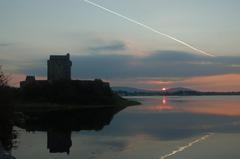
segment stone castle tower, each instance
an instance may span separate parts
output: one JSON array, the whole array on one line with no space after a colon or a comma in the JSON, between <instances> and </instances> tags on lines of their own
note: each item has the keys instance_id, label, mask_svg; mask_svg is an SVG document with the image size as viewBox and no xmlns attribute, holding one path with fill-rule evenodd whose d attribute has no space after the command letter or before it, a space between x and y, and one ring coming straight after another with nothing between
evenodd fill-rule
<instances>
[{"instance_id":1,"label":"stone castle tower","mask_svg":"<svg viewBox=\"0 0 240 159\"><path fill-rule=\"evenodd\" d=\"M70 57L69 53L66 55L51 55L50 58L47 63L48 67L48 80L71 80L71 70L72 62L70 61Z\"/></svg>"}]
</instances>

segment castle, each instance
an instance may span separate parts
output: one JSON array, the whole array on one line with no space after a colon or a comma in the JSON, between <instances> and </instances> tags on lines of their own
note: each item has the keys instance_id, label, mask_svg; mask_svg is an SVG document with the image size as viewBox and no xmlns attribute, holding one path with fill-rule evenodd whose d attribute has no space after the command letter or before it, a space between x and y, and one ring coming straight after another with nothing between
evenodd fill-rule
<instances>
[{"instance_id":1,"label":"castle","mask_svg":"<svg viewBox=\"0 0 240 159\"><path fill-rule=\"evenodd\" d=\"M67 80L71 80L71 69L72 63L70 59L70 55L69 53L65 55L50 55L50 57L48 61L47 62L47 81L45 80L37 80L36 81L35 76L31 76L29 75L27 76L25 81L21 81L20 84L20 88L32 83L37 83L42 84L50 81Z\"/></svg>"},{"instance_id":2,"label":"castle","mask_svg":"<svg viewBox=\"0 0 240 159\"><path fill-rule=\"evenodd\" d=\"M109 87L110 89L109 83L101 81L100 79L90 80L72 80L71 77L71 72L72 62L70 59L70 54L68 53L65 55L50 55L50 57L48 61L47 62L47 80L37 80L36 81L35 76L29 76L31 75L26 76L26 80L20 82L20 88L24 88L25 87L33 84L38 85L44 85L55 82L62 81L74 83L78 83L81 85L89 86L94 85L97 83L101 83L103 87L107 88Z\"/></svg>"},{"instance_id":3,"label":"castle","mask_svg":"<svg viewBox=\"0 0 240 159\"><path fill-rule=\"evenodd\" d=\"M18 95L20 108L22 104L26 106L28 105L32 108L34 106L45 105L45 109L55 109L55 107L52 108L55 104L63 106L69 105L74 106L111 106L119 105L122 106L135 105L139 103L126 100L121 97L117 94L113 92L108 82L105 82L100 79L90 80L71 80L71 71L72 63L70 59L70 54L64 55L51 55L47 63L47 80L36 80L34 76L27 76L25 81L20 81L20 89ZM61 107L61 109L68 109L68 107Z\"/></svg>"}]
</instances>

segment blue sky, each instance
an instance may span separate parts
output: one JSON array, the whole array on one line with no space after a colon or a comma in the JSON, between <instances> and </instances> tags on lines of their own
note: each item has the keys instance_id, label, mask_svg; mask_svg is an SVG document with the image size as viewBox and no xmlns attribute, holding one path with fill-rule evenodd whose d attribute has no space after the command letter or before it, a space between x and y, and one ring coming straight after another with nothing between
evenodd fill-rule
<instances>
[{"instance_id":1,"label":"blue sky","mask_svg":"<svg viewBox=\"0 0 240 159\"><path fill-rule=\"evenodd\" d=\"M43 77L45 66L41 67L50 54L64 54L69 52L77 59L88 56L88 58L94 57L95 61L98 57L107 56L110 62L112 57L118 56L133 60L129 63L137 63L139 57L145 64L148 55L150 59L157 52L171 51L180 52L178 56L182 56L182 52L194 54L192 50L173 41L164 37L155 34L137 25L124 20L101 10L86 3L82 0L21 0L0 0L0 61L6 71L15 74L35 74ZM240 56L240 49L239 45L240 37L240 20L239 16L240 8L240 1L236 0L180 0L123 0L119 1L115 0L93 0L93 2L100 4L115 11L144 23L162 32L172 35L197 47L210 52L214 55L228 57L227 64L237 66L240 64L230 56ZM196 70L192 69L185 73L187 77L216 75L230 73L240 73L239 69L235 67L232 70L224 67L223 71L208 72L195 75ZM114 78L126 79L133 78L135 76L113 77L108 72L108 77L101 73L96 75L114 82ZM158 73L154 75L150 74L151 78L158 76L160 78L166 79L170 75ZM81 78L81 73L76 66L73 73L76 78ZM82 75L86 78L92 78L96 74L87 68L84 72L89 72L90 76ZM215 60L214 67L216 67L220 64L225 65L224 59L219 61ZM148 77L148 74L139 72L137 76ZM153 64L149 69L142 72L153 72ZM137 74L135 70L131 72L125 70L126 74ZM179 72L173 77L180 78L179 74L184 74ZM174 74L174 69L172 68L171 79ZM171 63L171 58L165 61Z\"/></svg>"}]
</instances>

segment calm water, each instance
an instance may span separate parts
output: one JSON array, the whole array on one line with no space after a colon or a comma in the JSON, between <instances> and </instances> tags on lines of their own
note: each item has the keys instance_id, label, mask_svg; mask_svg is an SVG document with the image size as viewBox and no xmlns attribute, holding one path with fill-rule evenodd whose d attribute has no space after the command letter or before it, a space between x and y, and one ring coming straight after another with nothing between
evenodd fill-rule
<instances>
[{"instance_id":1,"label":"calm water","mask_svg":"<svg viewBox=\"0 0 240 159\"><path fill-rule=\"evenodd\" d=\"M18 159L77 159L154 159L162 159L166 158L173 159L240 159L240 100L239 96L214 96L212 97L130 97L143 103L141 106L130 107L123 109L114 109L101 111L97 110L93 113L86 111L77 115L71 114L64 118L60 114L54 122L44 118L32 120L26 125L21 128L14 126L17 136L15 140L15 147L11 151L12 155ZM174 154L174 150L179 151Z\"/></svg>"}]
</instances>

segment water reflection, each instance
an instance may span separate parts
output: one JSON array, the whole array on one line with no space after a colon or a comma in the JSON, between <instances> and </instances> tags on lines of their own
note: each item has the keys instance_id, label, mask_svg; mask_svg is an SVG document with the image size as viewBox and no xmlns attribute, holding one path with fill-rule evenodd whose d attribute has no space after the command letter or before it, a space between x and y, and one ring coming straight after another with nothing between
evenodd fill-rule
<instances>
[{"instance_id":1,"label":"water reflection","mask_svg":"<svg viewBox=\"0 0 240 159\"><path fill-rule=\"evenodd\" d=\"M162 104L165 105L167 104L167 97L165 96L163 96L162 100Z\"/></svg>"},{"instance_id":2,"label":"water reflection","mask_svg":"<svg viewBox=\"0 0 240 159\"><path fill-rule=\"evenodd\" d=\"M159 111L160 111L175 110L176 108L168 104L169 100L168 102L168 97L167 96L163 96L161 101L162 102L158 104L160 105L156 104L158 105L154 105L147 107L147 109Z\"/></svg>"},{"instance_id":3,"label":"water reflection","mask_svg":"<svg viewBox=\"0 0 240 159\"><path fill-rule=\"evenodd\" d=\"M128 135L130 134L133 136L139 134L139 133L148 135L158 140L171 140L182 139L191 137L205 133L213 132L222 133L240 133L240 107L239 105L240 101L239 97L231 97L164 97L139 97L134 99L140 98L143 102L143 106L128 109L129 111L124 114L121 114L121 120L117 121L117 123L112 123L118 126L113 126L113 129L111 129L111 133L117 133L116 135L120 135L118 133L121 129L121 135ZM125 127L129 127L130 127L127 132L123 131ZM132 129L130 125L135 125Z\"/></svg>"},{"instance_id":4,"label":"water reflection","mask_svg":"<svg viewBox=\"0 0 240 159\"><path fill-rule=\"evenodd\" d=\"M72 145L71 135L72 131L93 130L97 131L102 130L104 126L109 125L115 114L125 108L123 107L113 107L109 108L95 108L83 109L72 111L66 111L44 112L40 113L36 112L25 112L26 120L24 124L18 125L21 128L31 132L36 131L47 131L47 147L50 153L62 153L66 152L68 154L70 153L70 149Z\"/></svg>"},{"instance_id":5,"label":"water reflection","mask_svg":"<svg viewBox=\"0 0 240 159\"><path fill-rule=\"evenodd\" d=\"M170 110L176 112L185 112L203 114L223 115L224 116L240 116L239 101L238 97L236 96L226 98L222 97L169 97L163 96L165 97L157 97L161 99L161 102L153 102L147 105L147 107L142 107L143 109L150 110L161 111Z\"/></svg>"},{"instance_id":6,"label":"water reflection","mask_svg":"<svg viewBox=\"0 0 240 159\"><path fill-rule=\"evenodd\" d=\"M72 145L71 134L71 130L56 130L52 129L47 131L47 148L48 148L50 153L61 153L66 152L68 155L70 152L70 148Z\"/></svg>"},{"instance_id":7,"label":"water reflection","mask_svg":"<svg viewBox=\"0 0 240 159\"><path fill-rule=\"evenodd\" d=\"M143 103L139 106L129 107L125 109L117 107L113 108L107 108L83 109L78 111L50 112L41 113L35 112L25 112L25 123L16 124L19 128L15 128L19 134L19 144L18 148L12 150L14 156L19 159L36 158L34 159L51 158L65 159L67 154L69 159L84 158L97 158L101 159L112 158L120 159L123 158L127 159L134 158L142 159L151 158L157 158L174 150L178 147L194 141L194 140L211 132L216 133L208 141L212 144L211 148L214 147L231 145L226 138L230 138L231 142L235 142L231 147L237 147L240 143L239 137L240 131L240 106L239 108L240 98L236 97L142 97L135 98ZM208 143L204 141L203 146L192 153L205 154L217 152L205 150L205 153L201 153L204 148L208 147ZM239 151L234 151L236 158L240 157ZM29 154L28 152L38 152L37 156ZM183 155L181 158L198 158L194 156L187 157ZM218 159L225 159L226 157L218 157ZM222 111L213 111L217 108ZM6 137L5 139L11 139L11 137ZM194 147L202 144L195 144ZM218 143L223 141L222 145Z\"/></svg>"}]
</instances>

